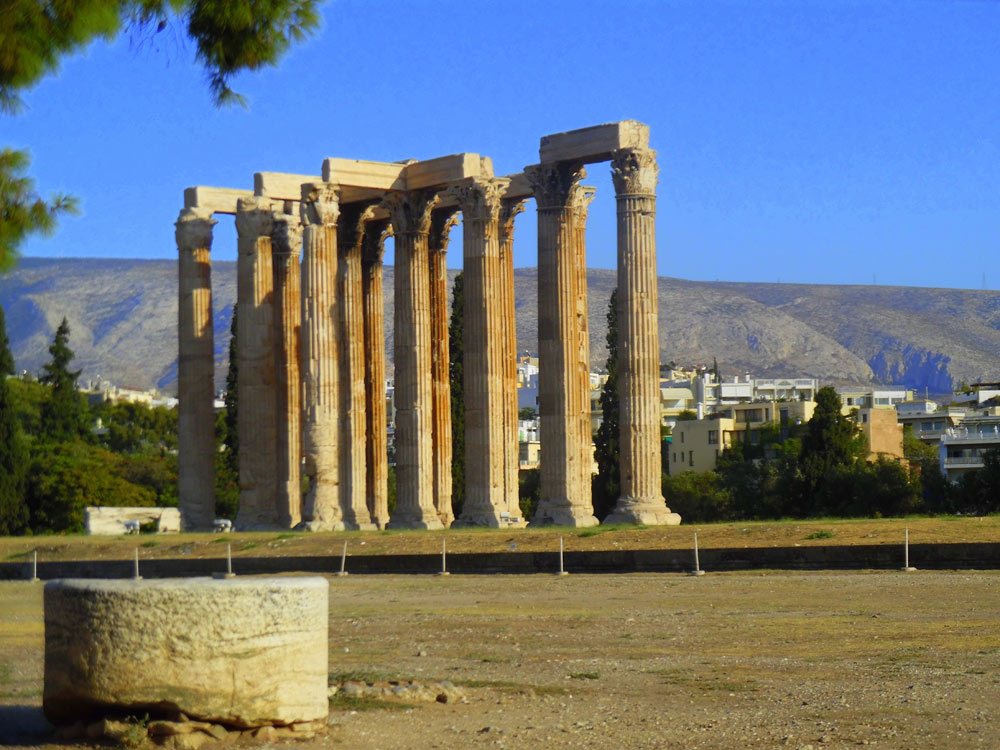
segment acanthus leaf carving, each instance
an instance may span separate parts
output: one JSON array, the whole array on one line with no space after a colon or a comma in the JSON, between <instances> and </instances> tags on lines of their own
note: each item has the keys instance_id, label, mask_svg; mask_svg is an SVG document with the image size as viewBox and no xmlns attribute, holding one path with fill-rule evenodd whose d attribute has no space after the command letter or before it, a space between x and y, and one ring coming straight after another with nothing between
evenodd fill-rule
<instances>
[{"instance_id":1,"label":"acanthus leaf carving","mask_svg":"<svg viewBox=\"0 0 1000 750\"><path fill-rule=\"evenodd\" d=\"M301 222L305 226L336 225L338 221L340 212L340 188L336 183L307 183L302 185L302 199L300 205Z\"/></svg>"},{"instance_id":2,"label":"acanthus leaf carving","mask_svg":"<svg viewBox=\"0 0 1000 750\"><path fill-rule=\"evenodd\" d=\"M447 253L451 230L459 224L459 209L456 205L432 211L431 226L429 235L428 248L431 253L438 252Z\"/></svg>"},{"instance_id":3,"label":"acanthus leaf carving","mask_svg":"<svg viewBox=\"0 0 1000 750\"><path fill-rule=\"evenodd\" d=\"M467 224L471 221L483 221L489 224L495 223L499 217L503 195L509 185L509 179L501 178L470 178L448 188L447 192L455 197L462 211L464 220Z\"/></svg>"},{"instance_id":4,"label":"acanthus leaf carving","mask_svg":"<svg viewBox=\"0 0 1000 750\"><path fill-rule=\"evenodd\" d=\"M175 226L175 238L179 251L191 251L211 248L214 225L218 223L214 217L211 208L182 208Z\"/></svg>"},{"instance_id":5,"label":"acanthus leaf carving","mask_svg":"<svg viewBox=\"0 0 1000 750\"><path fill-rule=\"evenodd\" d=\"M439 201L437 191L430 189L424 189L388 194L383 200L381 205L388 211L395 236L406 234L429 234L430 228L432 211Z\"/></svg>"},{"instance_id":6,"label":"acanthus leaf carving","mask_svg":"<svg viewBox=\"0 0 1000 750\"><path fill-rule=\"evenodd\" d=\"M241 238L256 239L262 237L270 237L274 227L274 221L271 201L264 197L255 196L247 198L240 198L237 203L236 222L237 235Z\"/></svg>"},{"instance_id":7,"label":"acanthus leaf carving","mask_svg":"<svg viewBox=\"0 0 1000 750\"><path fill-rule=\"evenodd\" d=\"M531 186L539 209L564 208L568 205L574 186L586 177L586 171L583 165L576 162L554 162L526 167L524 173Z\"/></svg>"},{"instance_id":8,"label":"acanthus leaf carving","mask_svg":"<svg viewBox=\"0 0 1000 750\"><path fill-rule=\"evenodd\" d=\"M301 250L303 233L303 227L299 216L276 211L273 216L274 226L272 233L272 252L276 255L284 255L297 256Z\"/></svg>"},{"instance_id":9,"label":"acanthus leaf carving","mask_svg":"<svg viewBox=\"0 0 1000 750\"><path fill-rule=\"evenodd\" d=\"M613 184L617 195L654 195L658 177L658 168L656 160L656 151L648 149L626 148L615 152L611 163Z\"/></svg>"}]
</instances>

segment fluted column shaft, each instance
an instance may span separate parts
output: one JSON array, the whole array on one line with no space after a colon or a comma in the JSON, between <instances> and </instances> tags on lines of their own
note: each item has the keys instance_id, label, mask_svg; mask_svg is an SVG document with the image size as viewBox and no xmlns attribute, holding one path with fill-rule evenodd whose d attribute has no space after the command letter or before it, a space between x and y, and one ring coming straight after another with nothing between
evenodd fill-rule
<instances>
[{"instance_id":1,"label":"fluted column shaft","mask_svg":"<svg viewBox=\"0 0 1000 750\"><path fill-rule=\"evenodd\" d=\"M532 525L596 526L590 494L582 495L580 488L582 445L579 411L581 385L577 365L579 359L578 292L578 275L572 199L575 188L585 173L581 166L567 162L527 167L524 172L532 185L538 208L538 264L539 398L541 433L540 501Z\"/></svg>"},{"instance_id":2,"label":"fluted column shaft","mask_svg":"<svg viewBox=\"0 0 1000 750\"><path fill-rule=\"evenodd\" d=\"M338 287L341 301L339 322L340 328L340 439L341 507L345 527L355 529L374 529L367 504L366 487L366 445L364 320L361 260L364 226L371 216L372 205L354 204L343 206L338 226Z\"/></svg>"},{"instance_id":3,"label":"fluted column shaft","mask_svg":"<svg viewBox=\"0 0 1000 750\"><path fill-rule=\"evenodd\" d=\"M510 181L504 179L469 179L449 189L457 198L463 214L464 294L464 376L463 391L465 402L465 497L462 512L455 524L499 527L502 513L509 512L504 433L503 357L502 283L499 252L499 217L502 196Z\"/></svg>"},{"instance_id":4,"label":"fluted column shaft","mask_svg":"<svg viewBox=\"0 0 1000 750\"><path fill-rule=\"evenodd\" d=\"M236 218L238 237L237 285L238 325L238 392L240 411L238 424L240 461L240 503L235 525L241 530L279 528L276 502L277 478L277 447L274 313L272 248L271 237L273 223L270 202L265 199L252 198L239 200Z\"/></svg>"},{"instance_id":5,"label":"fluted column shaft","mask_svg":"<svg viewBox=\"0 0 1000 750\"><path fill-rule=\"evenodd\" d=\"M338 313L336 282L337 256L336 228L339 215L339 188L330 184L307 184L302 187L301 217L304 227L302 269L301 314L302 320L300 365L303 383L303 443L304 467L309 484L303 503L301 528L312 530L344 529L340 503L338 438L338 337L335 323Z\"/></svg>"},{"instance_id":6,"label":"fluted column shaft","mask_svg":"<svg viewBox=\"0 0 1000 750\"><path fill-rule=\"evenodd\" d=\"M300 472L302 440L301 435L301 381L299 364L301 324L301 288L300 257L302 241L301 217L276 212L272 244L274 283L275 345L277 393L277 473L276 496L278 520L283 527L291 528L300 522L302 497Z\"/></svg>"},{"instance_id":7,"label":"fluted column shaft","mask_svg":"<svg viewBox=\"0 0 1000 750\"><path fill-rule=\"evenodd\" d=\"M455 519L452 504L452 426L450 377L447 251L451 229L457 224L457 207L433 211L429 239L429 269L433 422L432 450L433 454L433 495L439 518L445 527L450 526Z\"/></svg>"},{"instance_id":8,"label":"fluted column shaft","mask_svg":"<svg viewBox=\"0 0 1000 750\"><path fill-rule=\"evenodd\" d=\"M394 346L396 424L395 439L397 503L388 528L442 528L433 497L432 409L428 247L431 212L436 202L435 193L427 191L412 191L390 195L386 200L395 239L395 313Z\"/></svg>"},{"instance_id":9,"label":"fluted column shaft","mask_svg":"<svg viewBox=\"0 0 1000 750\"><path fill-rule=\"evenodd\" d=\"M175 233L178 250L179 292L178 347L178 498L183 529L191 531L211 530L214 518L214 465L215 445L213 400L214 396L214 342L210 252L213 226L217 223L210 210L186 208L180 212Z\"/></svg>"},{"instance_id":10,"label":"fluted column shaft","mask_svg":"<svg viewBox=\"0 0 1000 750\"><path fill-rule=\"evenodd\" d=\"M366 501L372 521L381 529L385 528L389 520L388 503L387 423L386 406L386 342L384 332L383 265L383 245L382 236L387 223L383 221L366 224L362 256L362 276L364 309L366 432Z\"/></svg>"},{"instance_id":11,"label":"fluted column shaft","mask_svg":"<svg viewBox=\"0 0 1000 750\"><path fill-rule=\"evenodd\" d=\"M501 357L503 369L504 415L503 419L504 431L505 482L507 487L508 509L513 517L521 517L518 493L519 466L518 461L519 443L518 438L517 351L513 253L513 234L515 217L525 209L525 199L502 200L499 227L499 250L501 302L501 316L503 349Z\"/></svg>"},{"instance_id":12,"label":"fluted column shaft","mask_svg":"<svg viewBox=\"0 0 1000 750\"><path fill-rule=\"evenodd\" d=\"M655 236L655 190L657 175L655 151L641 149L622 149L616 153L612 163L612 175L616 192L618 229L618 322L621 476L621 495L614 510L606 519L607 523L677 524L681 518L666 507L661 490L658 317Z\"/></svg>"},{"instance_id":13,"label":"fluted column shaft","mask_svg":"<svg viewBox=\"0 0 1000 750\"><path fill-rule=\"evenodd\" d=\"M592 480L593 453L590 396L590 376L589 316L586 251L586 224L589 205L595 196L595 188L577 185L571 198L573 208L575 263L577 272L576 285L576 306L578 345L576 367L580 381L578 393L579 401L576 407L579 413L580 425L581 456L579 466L579 493L581 497L588 498L592 505Z\"/></svg>"}]
</instances>

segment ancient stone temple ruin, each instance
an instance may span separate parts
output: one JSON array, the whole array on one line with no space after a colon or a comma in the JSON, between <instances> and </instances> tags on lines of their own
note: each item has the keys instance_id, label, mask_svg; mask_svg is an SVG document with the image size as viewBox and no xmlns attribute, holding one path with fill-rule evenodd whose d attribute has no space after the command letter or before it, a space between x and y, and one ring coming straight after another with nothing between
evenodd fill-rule
<instances>
[{"instance_id":1,"label":"ancient stone temple ruin","mask_svg":"<svg viewBox=\"0 0 1000 750\"><path fill-rule=\"evenodd\" d=\"M596 525L592 503L585 225L594 190L583 185L586 165L610 160L617 204L622 493L608 523L678 524L681 518L667 509L660 490L659 374L655 233L656 153L649 149L649 128L633 120L542 137L538 163L515 175L495 177L490 159L469 153L395 164L328 157L317 176L261 172L254 175L254 190L188 187L176 231L179 254L179 497L185 529L213 527L214 355L210 252L215 213L235 215L237 232L240 501L236 527L244 530L298 527L313 530L446 527L452 524L497 527L519 517L515 322L512 247L515 218L533 197L538 213L538 305L541 442L541 498L532 524ZM463 223L464 295L465 499L460 517L453 517L446 250L459 214ZM383 242L391 234L395 249L394 324L396 507L390 518L387 502L386 361L382 280ZM304 470L309 491L299 493Z\"/></svg>"}]
</instances>

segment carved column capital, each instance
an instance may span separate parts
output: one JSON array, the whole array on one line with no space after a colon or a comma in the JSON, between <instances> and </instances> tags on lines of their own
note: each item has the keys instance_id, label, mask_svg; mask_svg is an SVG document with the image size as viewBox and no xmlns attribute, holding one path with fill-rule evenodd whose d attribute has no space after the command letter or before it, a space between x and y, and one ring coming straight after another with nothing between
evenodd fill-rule
<instances>
[{"instance_id":1,"label":"carved column capital","mask_svg":"<svg viewBox=\"0 0 1000 750\"><path fill-rule=\"evenodd\" d=\"M213 210L206 208L183 208L175 225L175 238L179 251L192 251L211 247L213 228L218 222L213 216Z\"/></svg>"},{"instance_id":2,"label":"carved column capital","mask_svg":"<svg viewBox=\"0 0 1000 750\"><path fill-rule=\"evenodd\" d=\"M341 207L341 213L338 222L338 248L341 253L356 252L361 252L362 248L366 225L371 221L377 206L377 202L361 202L348 204Z\"/></svg>"},{"instance_id":3,"label":"carved column capital","mask_svg":"<svg viewBox=\"0 0 1000 750\"><path fill-rule=\"evenodd\" d=\"M586 175L586 171L582 164L575 162L556 162L525 167L524 173L532 188L538 208L541 210L553 208L563 208L567 206L573 189Z\"/></svg>"},{"instance_id":4,"label":"carved column capital","mask_svg":"<svg viewBox=\"0 0 1000 750\"><path fill-rule=\"evenodd\" d=\"M570 208L573 213L574 220L582 223L586 222L589 210L589 206L595 197L596 192L596 188L588 186L576 185L573 190L570 196Z\"/></svg>"},{"instance_id":5,"label":"carved column capital","mask_svg":"<svg viewBox=\"0 0 1000 750\"><path fill-rule=\"evenodd\" d=\"M302 185L302 197L300 205L301 222L305 226L330 225L336 225L338 221L340 212L340 189L338 184L332 183L307 183Z\"/></svg>"},{"instance_id":6,"label":"carved column capital","mask_svg":"<svg viewBox=\"0 0 1000 750\"><path fill-rule=\"evenodd\" d=\"M426 189L389 194L383 200L382 204L390 214L390 219L395 237L406 234L420 234L427 235L430 230L432 211L438 202L437 191Z\"/></svg>"},{"instance_id":7,"label":"carved column capital","mask_svg":"<svg viewBox=\"0 0 1000 750\"><path fill-rule=\"evenodd\" d=\"M274 226L274 219L270 200L262 197L240 198L237 203L236 224L238 237L254 239L261 237L269 237L272 233Z\"/></svg>"},{"instance_id":8,"label":"carved column capital","mask_svg":"<svg viewBox=\"0 0 1000 750\"><path fill-rule=\"evenodd\" d=\"M381 264L384 253L385 239L393 234L388 219L370 220L365 226L362 248L362 264L366 266L377 264Z\"/></svg>"},{"instance_id":9,"label":"carved column capital","mask_svg":"<svg viewBox=\"0 0 1000 750\"><path fill-rule=\"evenodd\" d=\"M447 189L448 193L457 199L466 223L476 220L492 223L498 220L503 196L510 183L509 179L503 178L469 178Z\"/></svg>"},{"instance_id":10,"label":"carved column capital","mask_svg":"<svg viewBox=\"0 0 1000 750\"><path fill-rule=\"evenodd\" d=\"M617 195L647 195L654 196L657 182L658 169L656 161L656 151L648 149L629 148L619 150L615 152L611 163L613 184Z\"/></svg>"},{"instance_id":11,"label":"carved column capital","mask_svg":"<svg viewBox=\"0 0 1000 750\"><path fill-rule=\"evenodd\" d=\"M439 252L446 254L450 238L450 232L459 222L458 214L459 209L456 205L432 211L431 224L429 235L428 247L431 253Z\"/></svg>"},{"instance_id":12,"label":"carved column capital","mask_svg":"<svg viewBox=\"0 0 1000 750\"><path fill-rule=\"evenodd\" d=\"M512 235L515 217L525 210L527 198L520 198L506 199L502 199L499 219L501 236L508 236Z\"/></svg>"},{"instance_id":13,"label":"carved column capital","mask_svg":"<svg viewBox=\"0 0 1000 750\"><path fill-rule=\"evenodd\" d=\"M297 256L301 249L302 244L303 228L299 216L279 212L275 212L273 216L272 245L272 251L274 255L282 255Z\"/></svg>"}]
</instances>

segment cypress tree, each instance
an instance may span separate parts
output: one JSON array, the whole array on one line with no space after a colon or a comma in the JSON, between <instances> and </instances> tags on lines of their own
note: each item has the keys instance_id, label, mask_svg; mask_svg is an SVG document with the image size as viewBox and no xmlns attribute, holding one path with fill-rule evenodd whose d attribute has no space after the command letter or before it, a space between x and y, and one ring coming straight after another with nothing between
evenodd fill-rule
<instances>
[{"instance_id":1,"label":"cypress tree","mask_svg":"<svg viewBox=\"0 0 1000 750\"><path fill-rule=\"evenodd\" d=\"M41 409L41 432L43 437L55 441L71 440L83 435L85 430L86 407L81 395L77 392L77 380L81 371L71 371L68 367L74 355L68 344L70 329L65 316L55 334L53 342L49 349L52 360L43 366L44 374L39 378L40 382L49 387L49 394Z\"/></svg>"},{"instance_id":2,"label":"cypress tree","mask_svg":"<svg viewBox=\"0 0 1000 750\"><path fill-rule=\"evenodd\" d=\"M229 361L226 379L225 408L225 439L227 462L234 476L238 477L239 473L238 411L238 357L237 324L238 309L234 304L230 330L231 335L229 345Z\"/></svg>"},{"instance_id":3,"label":"cypress tree","mask_svg":"<svg viewBox=\"0 0 1000 750\"><path fill-rule=\"evenodd\" d=\"M14 371L14 361L9 348L3 308L0 306L0 535L11 535L21 533L27 526L29 514L24 497L26 471L28 462L28 455L7 380Z\"/></svg>"},{"instance_id":4,"label":"cypress tree","mask_svg":"<svg viewBox=\"0 0 1000 750\"><path fill-rule=\"evenodd\" d=\"M451 392L452 436L452 504L455 517L459 517L464 503L464 410L464 350L463 345L464 323L464 275L460 271L454 280L452 306L449 324L449 344Z\"/></svg>"},{"instance_id":5,"label":"cypress tree","mask_svg":"<svg viewBox=\"0 0 1000 750\"><path fill-rule=\"evenodd\" d=\"M615 508L620 492L620 459L619 432L620 414L619 395L617 383L618 367L618 326L617 303L617 287L611 294L607 315L607 342L608 356L606 364L608 378L603 387L600 400L602 412L602 420L595 438L595 458L598 465L598 473L593 482L593 500L595 516L601 521Z\"/></svg>"}]
</instances>

